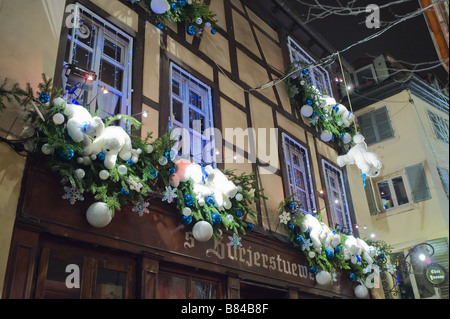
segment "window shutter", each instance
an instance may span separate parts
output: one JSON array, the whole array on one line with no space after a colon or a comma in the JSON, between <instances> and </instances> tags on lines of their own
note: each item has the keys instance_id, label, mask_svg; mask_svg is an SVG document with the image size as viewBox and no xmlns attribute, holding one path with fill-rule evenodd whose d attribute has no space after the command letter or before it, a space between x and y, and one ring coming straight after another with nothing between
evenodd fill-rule
<instances>
[{"instance_id":1,"label":"window shutter","mask_svg":"<svg viewBox=\"0 0 450 319\"><path fill-rule=\"evenodd\" d=\"M359 117L359 122L361 129L363 135L368 146L377 142L377 138L375 130L375 127L372 118L371 113L367 114L364 114Z\"/></svg>"},{"instance_id":2,"label":"window shutter","mask_svg":"<svg viewBox=\"0 0 450 319\"><path fill-rule=\"evenodd\" d=\"M378 213L374 195L371 179L366 183L365 190L365 191L368 203L370 215L375 215Z\"/></svg>"},{"instance_id":3,"label":"window shutter","mask_svg":"<svg viewBox=\"0 0 450 319\"><path fill-rule=\"evenodd\" d=\"M442 182L442 184L447 196L448 199L449 195L449 171L446 169L438 167L438 171Z\"/></svg>"},{"instance_id":4,"label":"window shutter","mask_svg":"<svg viewBox=\"0 0 450 319\"><path fill-rule=\"evenodd\" d=\"M374 119L375 121L378 134L378 141L383 141L390 138L394 137L387 109L388 108L384 107L373 112Z\"/></svg>"},{"instance_id":5,"label":"window shutter","mask_svg":"<svg viewBox=\"0 0 450 319\"><path fill-rule=\"evenodd\" d=\"M413 200L416 203L431 199L431 195L426 178L425 172L422 164L419 164L406 168L406 172L411 190L412 194Z\"/></svg>"}]
</instances>

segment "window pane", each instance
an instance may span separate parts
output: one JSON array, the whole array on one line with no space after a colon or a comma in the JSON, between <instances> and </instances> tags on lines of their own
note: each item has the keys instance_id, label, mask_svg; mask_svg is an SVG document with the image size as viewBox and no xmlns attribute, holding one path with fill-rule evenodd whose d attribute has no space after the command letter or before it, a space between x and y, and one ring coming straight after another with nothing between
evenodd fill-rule
<instances>
[{"instance_id":1,"label":"window pane","mask_svg":"<svg viewBox=\"0 0 450 319\"><path fill-rule=\"evenodd\" d=\"M409 201L404 184L403 179L402 177L399 177L392 179L392 181L394 189L397 199L398 205L403 205L409 203Z\"/></svg>"},{"instance_id":2,"label":"window pane","mask_svg":"<svg viewBox=\"0 0 450 319\"><path fill-rule=\"evenodd\" d=\"M172 82L172 93L180 97L181 97L180 88L180 83L174 80Z\"/></svg>"},{"instance_id":3,"label":"window pane","mask_svg":"<svg viewBox=\"0 0 450 319\"><path fill-rule=\"evenodd\" d=\"M70 273L66 273L66 267L71 263L66 260L62 260L54 257L50 257L48 261L48 265L44 291L44 299L79 299L81 290L82 289L72 288L69 289L66 285L66 280ZM81 281L82 265L77 264L80 270L79 274Z\"/></svg>"},{"instance_id":4,"label":"window pane","mask_svg":"<svg viewBox=\"0 0 450 319\"><path fill-rule=\"evenodd\" d=\"M202 99L200 95L192 91L189 91L189 102L191 105L196 107L200 109L201 111L202 107Z\"/></svg>"},{"instance_id":5,"label":"window pane","mask_svg":"<svg viewBox=\"0 0 450 319\"><path fill-rule=\"evenodd\" d=\"M192 282L193 286L193 299L216 299L217 297L217 289L216 284L209 283L198 281L194 281Z\"/></svg>"},{"instance_id":6,"label":"window pane","mask_svg":"<svg viewBox=\"0 0 450 319\"><path fill-rule=\"evenodd\" d=\"M190 108L189 111L189 124L190 128L197 132L202 133L205 131L205 120L206 122L205 116L201 114Z\"/></svg>"},{"instance_id":7,"label":"window pane","mask_svg":"<svg viewBox=\"0 0 450 319\"><path fill-rule=\"evenodd\" d=\"M359 117L359 123L364 136L368 145L378 142L371 114L366 114Z\"/></svg>"},{"instance_id":8,"label":"window pane","mask_svg":"<svg viewBox=\"0 0 450 319\"><path fill-rule=\"evenodd\" d=\"M101 61L100 68L100 73L99 77L101 81L111 86L116 89L121 91L122 87L123 71L119 68L102 59Z\"/></svg>"},{"instance_id":9,"label":"window pane","mask_svg":"<svg viewBox=\"0 0 450 319\"><path fill-rule=\"evenodd\" d=\"M387 139L393 137L393 133L391 128L390 121L387 109L388 108L384 107L382 108L377 110L373 112L377 130L378 131L379 141L382 141Z\"/></svg>"},{"instance_id":10,"label":"window pane","mask_svg":"<svg viewBox=\"0 0 450 319\"><path fill-rule=\"evenodd\" d=\"M379 183L378 184L379 191L381 198L382 204L384 209L389 209L393 207L394 207L394 205L388 181L384 181Z\"/></svg>"},{"instance_id":11,"label":"window pane","mask_svg":"<svg viewBox=\"0 0 450 319\"><path fill-rule=\"evenodd\" d=\"M96 27L91 25L91 23L87 21L83 21L79 28L75 30L75 39L91 48L94 48L95 44L96 34Z\"/></svg>"},{"instance_id":12,"label":"window pane","mask_svg":"<svg viewBox=\"0 0 450 319\"><path fill-rule=\"evenodd\" d=\"M173 102L173 114L175 118L175 120L181 123L183 123L183 104L180 102L174 99Z\"/></svg>"},{"instance_id":13,"label":"window pane","mask_svg":"<svg viewBox=\"0 0 450 319\"><path fill-rule=\"evenodd\" d=\"M118 45L114 43L107 39L105 39L104 44L103 53L108 56L117 61L118 62L122 62L121 60L123 59L121 58L122 52L122 48Z\"/></svg>"},{"instance_id":14,"label":"window pane","mask_svg":"<svg viewBox=\"0 0 450 319\"><path fill-rule=\"evenodd\" d=\"M124 299L125 297L126 281L127 273L104 268L98 268L97 272L96 289L96 299Z\"/></svg>"},{"instance_id":15,"label":"window pane","mask_svg":"<svg viewBox=\"0 0 450 319\"><path fill-rule=\"evenodd\" d=\"M79 46L75 46L73 50L73 57L72 64L84 69L91 70L92 68L92 53L84 49Z\"/></svg>"},{"instance_id":16,"label":"window pane","mask_svg":"<svg viewBox=\"0 0 450 319\"><path fill-rule=\"evenodd\" d=\"M165 275L160 274L158 280L158 299L187 299L186 292L186 279L173 276Z\"/></svg>"}]
</instances>

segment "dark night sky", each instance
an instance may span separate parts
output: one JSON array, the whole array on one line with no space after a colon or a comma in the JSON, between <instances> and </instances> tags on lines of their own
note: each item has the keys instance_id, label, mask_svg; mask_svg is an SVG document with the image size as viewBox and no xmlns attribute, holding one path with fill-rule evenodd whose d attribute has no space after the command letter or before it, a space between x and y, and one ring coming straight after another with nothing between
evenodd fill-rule
<instances>
[{"instance_id":1,"label":"dark night sky","mask_svg":"<svg viewBox=\"0 0 450 319\"><path fill-rule=\"evenodd\" d=\"M371 56L376 56L388 51L396 59L412 63L419 63L435 61L439 60L430 34L424 16L422 15L401 23L377 38L363 44L357 46L344 53L343 56L351 63L360 58ZM307 24L319 33L335 48L340 51L348 46L373 34L381 29L368 29L365 24L366 18L369 14L365 12L356 16L337 16L335 15L313 21ZM405 3L392 6L381 10L381 21L394 21L398 19L393 14L404 15L415 11L420 8L419 0L412 0ZM448 83L448 74L442 66L426 72L433 73L440 78L443 83ZM365 8L369 4L384 4L388 1L364 0L357 0L356 6ZM299 11L300 15L306 19L307 9L300 6ZM318 2L329 5L336 5L337 1L329 1L321 0ZM425 68L436 64L419 65L419 68ZM302 0L305 2L314 3L314 0Z\"/></svg>"}]
</instances>

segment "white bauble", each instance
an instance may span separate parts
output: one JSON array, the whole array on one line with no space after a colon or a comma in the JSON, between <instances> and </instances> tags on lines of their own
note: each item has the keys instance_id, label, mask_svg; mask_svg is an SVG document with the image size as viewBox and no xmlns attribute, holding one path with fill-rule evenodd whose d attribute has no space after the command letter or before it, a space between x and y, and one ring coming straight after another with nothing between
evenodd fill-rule
<instances>
[{"instance_id":1,"label":"white bauble","mask_svg":"<svg viewBox=\"0 0 450 319\"><path fill-rule=\"evenodd\" d=\"M75 172L74 171L76 177L80 179L83 179L85 176L85 171L82 169L76 169Z\"/></svg>"},{"instance_id":2,"label":"white bauble","mask_svg":"<svg viewBox=\"0 0 450 319\"><path fill-rule=\"evenodd\" d=\"M301 113L304 117L308 118L312 116L313 112L313 107L308 105L304 105L301 109Z\"/></svg>"},{"instance_id":3,"label":"white bauble","mask_svg":"<svg viewBox=\"0 0 450 319\"><path fill-rule=\"evenodd\" d=\"M350 143L352 139L352 138L351 134L347 133L346 132L342 138L343 143L346 144Z\"/></svg>"},{"instance_id":4,"label":"white bauble","mask_svg":"<svg viewBox=\"0 0 450 319\"><path fill-rule=\"evenodd\" d=\"M53 121L56 125L60 125L64 123L65 119L64 115L60 113L56 113L53 117Z\"/></svg>"},{"instance_id":5,"label":"white bauble","mask_svg":"<svg viewBox=\"0 0 450 319\"><path fill-rule=\"evenodd\" d=\"M366 286L364 285L358 285L354 290L355 296L360 299L365 299L369 296L369 292Z\"/></svg>"},{"instance_id":6,"label":"white bauble","mask_svg":"<svg viewBox=\"0 0 450 319\"><path fill-rule=\"evenodd\" d=\"M41 148L42 153L46 155L50 155L53 151L53 149L48 145L50 144L44 144Z\"/></svg>"},{"instance_id":7,"label":"white bauble","mask_svg":"<svg viewBox=\"0 0 450 319\"><path fill-rule=\"evenodd\" d=\"M186 216L191 216L192 214L192 210L189 208L187 207L183 209L183 215Z\"/></svg>"},{"instance_id":8,"label":"white bauble","mask_svg":"<svg viewBox=\"0 0 450 319\"><path fill-rule=\"evenodd\" d=\"M210 29L212 26L210 22L206 22L205 24L205 28Z\"/></svg>"},{"instance_id":9,"label":"white bauble","mask_svg":"<svg viewBox=\"0 0 450 319\"><path fill-rule=\"evenodd\" d=\"M153 146L149 144L146 146L146 150L148 154L149 154L153 152Z\"/></svg>"},{"instance_id":10,"label":"white bauble","mask_svg":"<svg viewBox=\"0 0 450 319\"><path fill-rule=\"evenodd\" d=\"M325 130L321 133L321 137L322 141L327 142L331 141L333 136L332 133L327 130Z\"/></svg>"},{"instance_id":11,"label":"white bauble","mask_svg":"<svg viewBox=\"0 0 450 319\"><path fill-rule=\"evenodd\" d=\"M238 201L242 201L243 199L243 195L240 193L239 193L235 195L235 199Z\"/></svg>"},{"instance_id":12,"label":"white bauble","mask_svg":"<svg viewBox=\"0 0 450 319\"><path fill-rule=\"evenodd\" d=\"M123 175L127 174L127 170L128 170L126 166L124 165L120 165L117 170L118 170L119 174Z\"/></svg>"},{"instance_id":13,"label":"white bauble","mask_svg":"<svg viewBox=\"0 0 450 319\"><path fill-rule=\"evenodd\" d=\"M319 285L324 285L322 286L328 285L331 283L332 279L331 275L329 272L323 271L319 271L316 275L316 280Z\"/></svg>"},{"instance_id":14,"label":"white bauble","mask_svg":"<svg viewBox=\"0 0 450 319\"><path fill-rule=\"evenodd\" d=\"M213 234L213 228L211 224L206 221L198 221L194 226L192 232L193 232L193 236L197 241L202 242L206 242L211 239L211 238Z\"/></svg>"},{"instance_id":15,"label":"white bauble","mask_svg":"<svg viewBox=\"0 0 450 319\"><path fill-rule=\"evenodd\" d=\"M102 228L106 226L111 222L112 218L112 212L108 207L106 203L102 202L96 202L89 207L86 213L86 218L89 224L97 228Z\"/></svg>"},{"instance_id":16,"label":"white bauble","mask_svg":"<svg viewBox=\"0 0 450 319\"><path fill-rule=\"evenodd\" d=\"M99 172L99 178L102 180L107 180L110 176L109 172L107 170L103 170Z\"/></svg>"},{"instance_id":17,"label":"white bauble","mask_svg":"<svg viewBox=\"0 0 450 319\"><path fill-rule=\"evenodd\" d=\"M167 0L152 0L151 3L151 10L157 14L163 14L170 9L170 6Z\"/></svg>"}]
</instances>

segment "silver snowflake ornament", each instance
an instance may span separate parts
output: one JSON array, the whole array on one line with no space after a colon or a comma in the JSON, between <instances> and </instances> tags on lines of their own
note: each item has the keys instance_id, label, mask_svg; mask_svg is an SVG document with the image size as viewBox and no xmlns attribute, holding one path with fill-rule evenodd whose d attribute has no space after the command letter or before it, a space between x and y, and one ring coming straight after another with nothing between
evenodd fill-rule
<instances>
[{"instance_id":1,"label":"silver snowflake ornament","mask_svg":"<svg viewBox=\"0 0 450 319\"><path fill-rule=\"evenodd\" d=\"M61 197L64 199L68 199L73 206L77 201L84 201L84 199L83 195L77 188L73 188L66 186L64 186L64 190L66 193Z\"/></svg>"},{"instance_id":2,"label":"silver snowflake ornament","mask_svg":"<svg viewBox=\"0 0 450 319\"><path fill-rule=\"evenodd\" d=\"M280 215L279 219L280 217L280 223L287 224L288 224L288 223L291 219L290 213L289 213L285 211Z\"/></svg>"},{"instance_id":3,"label":"silver snowflake ornament","mask_svg":"<svg viewBox=\"0 0 450 319\"><path fill-rule=\"evenodd\" d=\"M167 201L168 203L172 203L177 196L176 191L177 193L177 188L173 188L170 186L168 187L166 187L166 189L163 193L164 197L163 197L162 201Z\"/></svg>"}]
</instances>

